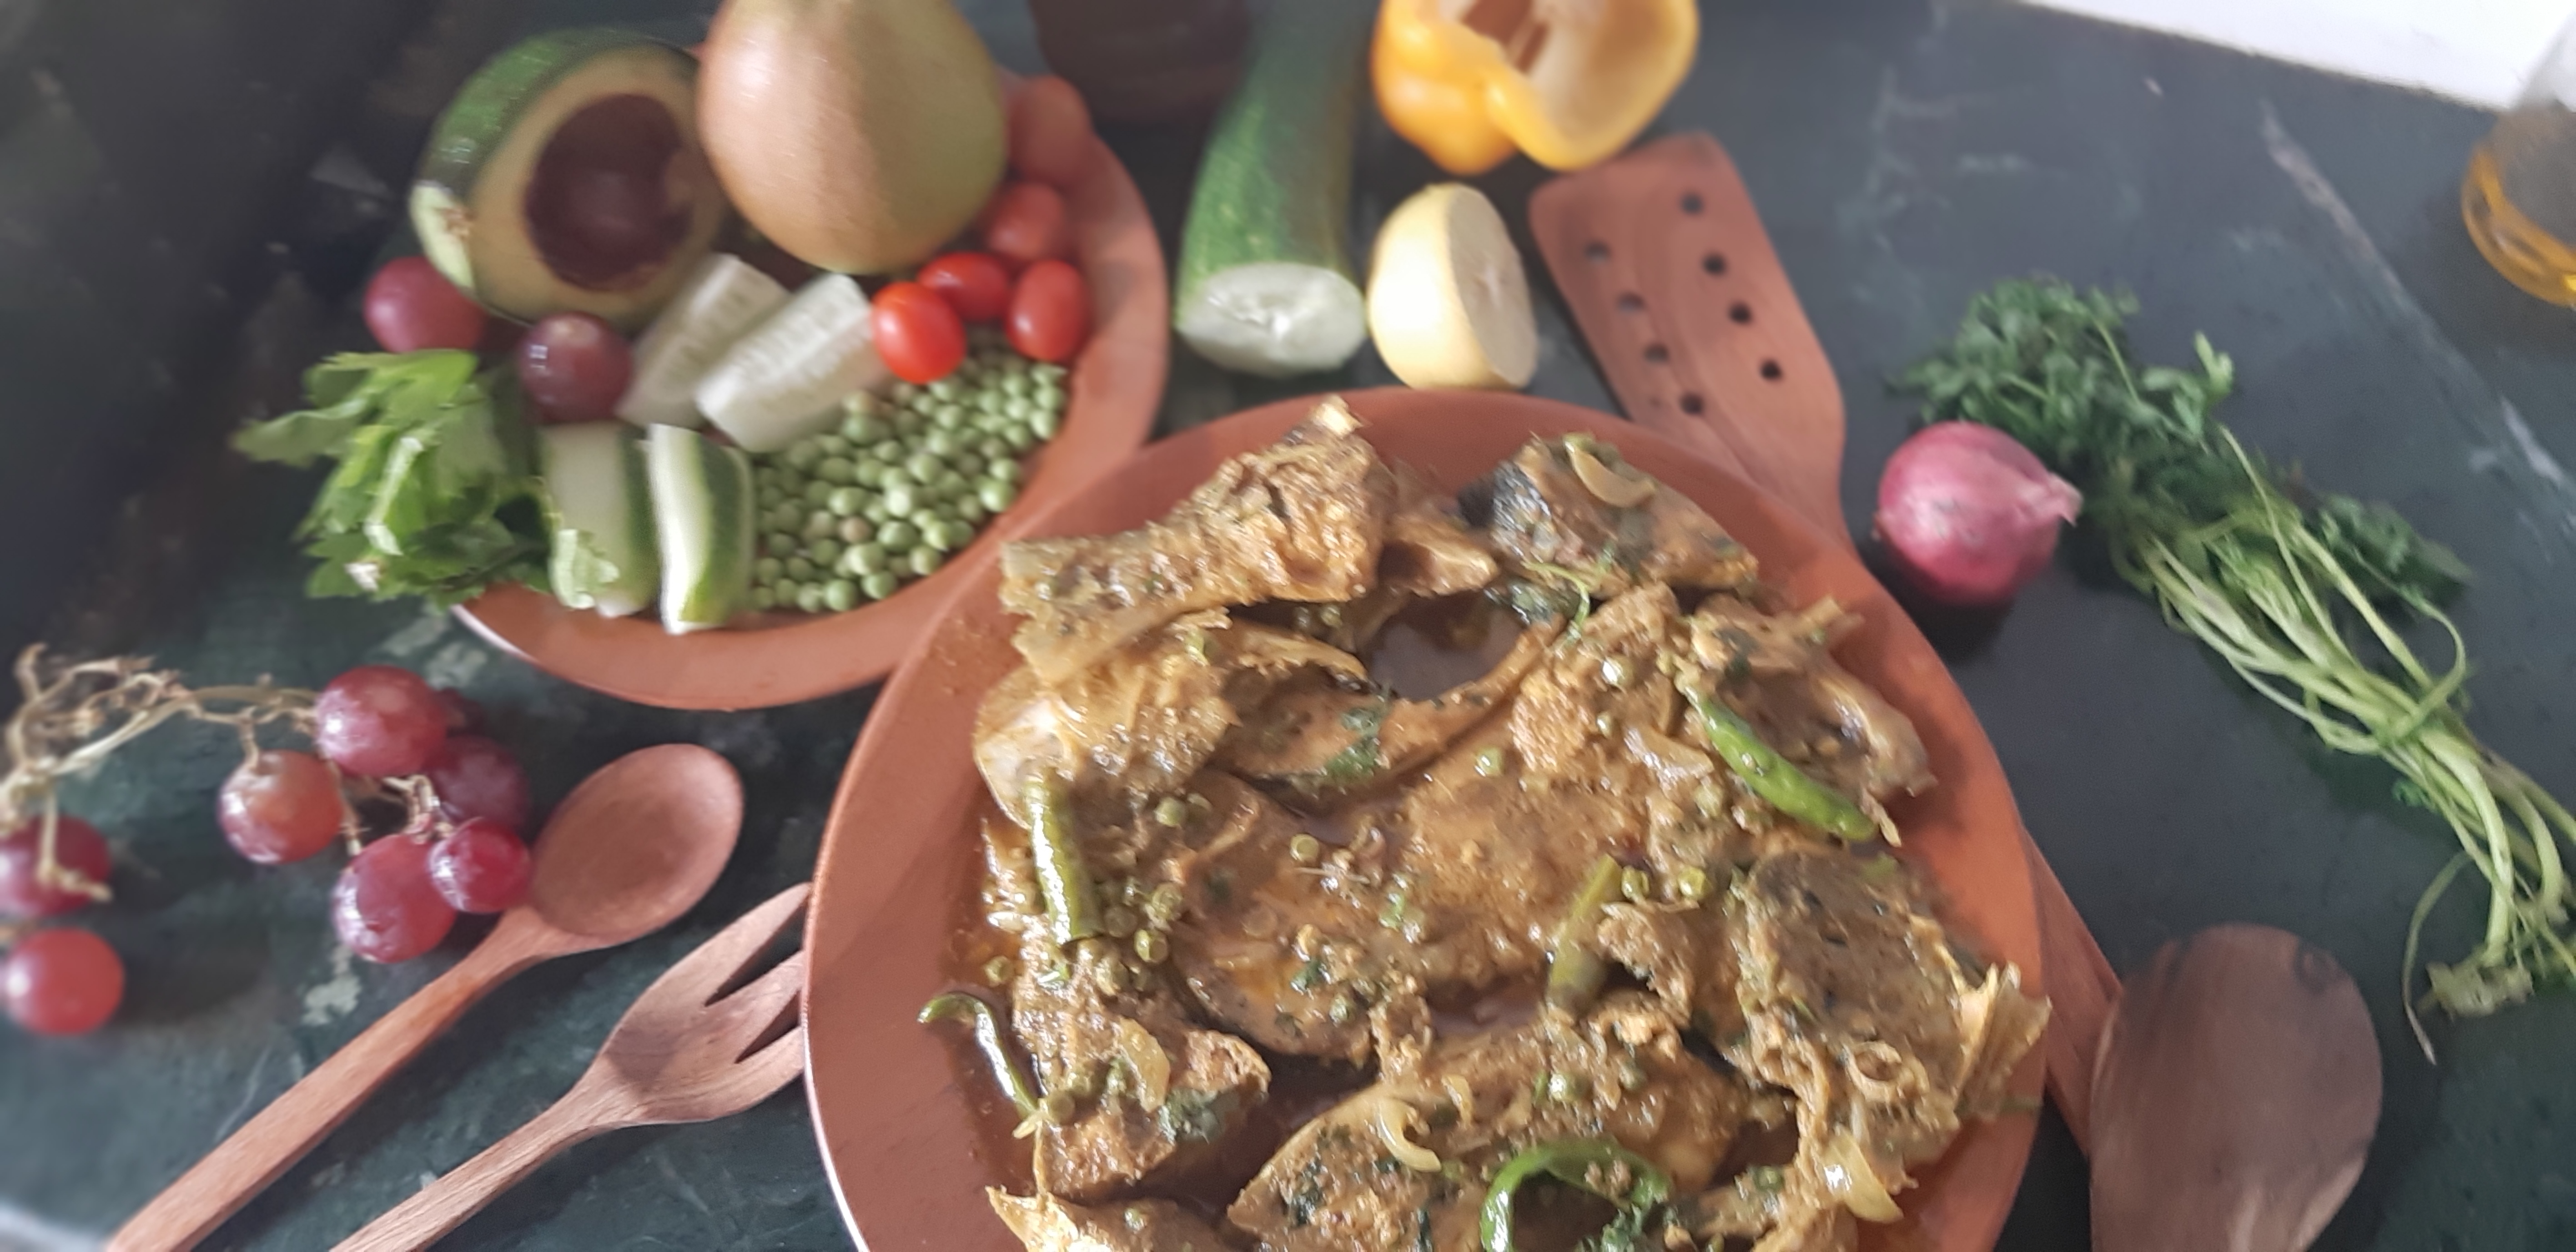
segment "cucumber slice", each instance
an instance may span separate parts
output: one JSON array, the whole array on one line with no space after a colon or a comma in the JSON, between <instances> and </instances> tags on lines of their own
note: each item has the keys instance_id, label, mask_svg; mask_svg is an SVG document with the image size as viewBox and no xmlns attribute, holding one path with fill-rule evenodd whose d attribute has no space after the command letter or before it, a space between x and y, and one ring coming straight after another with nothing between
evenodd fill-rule
<instances>
[{"instance_id":1,"label":"cucumber slice","mask_svg":"<svg viewBox=\"0 0 2576 1252\"><path fill-rule=\"evenodd\" d=\"M699 410L742 449L755 453L775 452L838 421L842 402L857 392L883 387L893 379L874 349L869 300L852 277L829 273L814 280L734 346L698 386L693 396Z\"/></svg>"},{"instance_id":2,"label":"cucumber slice","mask_svg":"<svg viewBox=\"0 0 2576 1252\"><path fill-rule=\"evenodd\" d=\"M661 424L647 433L647 462L654 517L663 566L661 610L665 630L677 635L719 627L748 605L754 565L754 492L750 460L740 449L717 444L687 429Z\"/></svg>"},{"instance_id":3,"label":"cucumber slice","mask_svg":"<svg viewBox=\"0 0 2576 1252\"><path fill-rule=\"evenodd\" d=\"M1367 337L1365 302L1350 265L1346 240L1355 125L1362 91L1362 71L1375 4L1368 0L1300 0L1272 5L1257 36L1243 81L1214 124L1183 234L1174 311L1175 331L1201 355L1226 368L1273 377L1332 369L1345 363Z\"/></svg>"},{"instance_id":4,"label":"cucumber slice","mask_svg":"<svg viewBox=\"0 0 2576 1252\"><path fill-rule=\"evenodd\" d=\"M695 427L704 423L692 396L697 385L721 360L726 351L790 299L788 291L774 279L732 254L710 254L684 282L670 303L636 343L631 384L617 406L617 416L636 425L666 424Z\"/></svg>"},{"instance_id":5,"label":"cucumber slice","mask_svg":"<svg viewBox=\"0 0 2576 1252\"><path fill-rule=\"evenodd\" d=\"M595 610L610 618L632 615L650 606L661 575L643 447L621 423L594 422L540 428L540 464L551 509L549 571L555 596L568 607Z\"/></svg>"}]
</instances>

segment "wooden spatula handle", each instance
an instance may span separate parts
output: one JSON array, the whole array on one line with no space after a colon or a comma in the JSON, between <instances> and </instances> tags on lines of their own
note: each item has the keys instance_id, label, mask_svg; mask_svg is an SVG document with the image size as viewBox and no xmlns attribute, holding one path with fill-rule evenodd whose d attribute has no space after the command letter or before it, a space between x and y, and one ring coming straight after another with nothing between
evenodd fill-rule
<instances>
[{"instance_id":1,"label":"wooden spatula handle","mask_svg":"<svg viewBox=\"0 0 2576 1252\"><path fill-rule=\"evenodd\" d=\"M568 1147L625 1124L586 1080L542 1113L340 1243L334 1252L405 1252L430 1246Z\"/></svg>"},{"instance_id":2,"label":"wooden spatula handle","mask_svg":"<svg viewBox=\"0 0 2576 1252\"><path fill-rule=\"evenodd\" d=\"M1667 137L1600 166L1548 182L1531 197L1531 227L1551 274L1628 416L1676 439L1771 493L1825 533L1850 542L1839 487L1846 425L1838 384L1736 169L1716 139L1700 132ZM2089 1144L2093 1056L2119 991L2118 980L2056 876L2024 832L2045 960L2041 975L2053 1009L2045 1053L2050 1092L2079 1142Z\"/></svg>"},{"instance_id":3,"label":"wooden spatula handle","mask_svg":"<svg viewBox=\"0 0 2576 1252\"><path fill-rule=\"evenodd\" d=\"M394 1008L270 1104L131 1218L109 1241L109 1252L165 1252L193 1247L305 1155L421 1049L494 986L537 959L508 927L497 930L449 971Z\"/></svg>"}]
</instances>

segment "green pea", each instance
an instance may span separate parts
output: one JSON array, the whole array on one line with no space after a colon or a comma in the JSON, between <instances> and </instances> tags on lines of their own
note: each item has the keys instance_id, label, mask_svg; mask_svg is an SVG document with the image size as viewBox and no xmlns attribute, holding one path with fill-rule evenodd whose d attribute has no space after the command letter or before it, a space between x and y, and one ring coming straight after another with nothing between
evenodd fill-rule
<instances>
[{"instance_id":1,"label":"green pea","mask_svg":"<svg viewBox=\"0 0 2576 1252\"><path fill-rule=\"evenodd\" d=\"M909 522L898 520L887 523L879 528L877 541L888 551L900 551L909 549L917 542L918 530Z\"/></svg>"},{"instance_id":2,"label":"green pea","mask_svg":"<svg viewBox=\"0 0 2576 1252\"><path fill-rule=\"evenodd\" d=\"M959 397L961 388L953 379L943 378L928 384L927 390L930 395L941 401L952 401Z\"/></svg>"},{"instance_id":3,"label":"green pea","mask_svg":"<svg viewBox=\"0 0 2576 1252\"><path fill-rule=\"evenodd\" d=\"M1039 386L1032 391L1032 401L1042 410L1048 412L1061 412L1065 404L1064 392L1052 386Z\"/></svg>"},{"instance_id":4,"label":"green pea","mask_svg":"<svg viewBox=\"0 0 2576 1252\"><path fill-rule=\"evenodd\" d=\"M963 448L962 441L948 429L938 429L929 433L922 442L922 451L943 461L953 459Z\"/></svg>"},{"instance_id":5,"label":"green pea","mask_svg":"<svg viewBox=\"0 0 2576 1252\"><path fill-rule=\"evenodd\" d=\"M844 544L860 544L871 538L874 532L874 526L863 517L853 516L843 518L836 535Z\"/></svg>"},{"instance_id":6,"label":"green pea","mask_svg":"<svg viewBox=\"0 0 2576 1252\"><path fill-rule=\"evenodd\" d=\"M789 557L781 564L785 578L792 581L801 582L814 576L815 570L810 560L800 553Z\"/></svg>"},{"instance_id":7,"label":"green pea","mask_svg":"<svg viewBox=\"0 0 2576 1252\"><path fill-rule=\"evenodd\" d=\"M891 429L888 423L873 415L853 415L844 420L839 431L854 451L865 448L885 438Z\"/></svg>"},{"instance_id":8,"label":"green pea","mask_svg":"<svg viewBox=\"0 0 2576 1252\"><path fill-rule=\"evenodd\" d=\"M783 489L774 484L760 486L755 497L758 507L763 510L771 510L785 501L786 494Z\"/></svg>"},{"instance_id":9,"label":"green pea","mask_svg":"<svg viewBox=\"0 0 2576 1252\"><path fill-rule=\"evenodd\" d=\"M919 502L919 490L916 485L905 483L893 483L888 485L882 497L886 508L893 515L899 517L908 516L914 512Z\"/></svg>"},{"instance_id":10,"label":"green pea","mask_svg":"<svg viewBox=\"0 0 2576 1252\"><path fill-rule=\"evenodd\" d=\"M1036 439L1041 442L1052 439L1058 431L1060 423L1059 415L1052 411L1044 411L1032 417L1028 428Z\"/></svg>"},{"instance_id":11,"label":"green pea","mask_svg":"<svg viewBox=\"0 0 2576 1252\"><path fill-rule=\"evenodd\" d=\"M854 463L848 459L837 455L822 461L817 468L817 477L824 482L837 485L853 482Z\"/></svg>"},{"instance_id":12,"label":"green pea","mask_svg":"<svg viewBox=\"0 0 2576 1252\"><path fill-rule=\"evenodd\" d=\"M852 476L853 482L860 486L870 488L881 488L888 468L882 463L872 458L854 461Z\"/></svg>"},{"instance_id":13,"label":"green pea","mask_svg":"<svg viewBox=\"0 0 2576 1252\"><path fill-rule=\"evenodd\" d=\"M865 576L861 581L861 590L870 600L882 600L890 596L898 589L899 578L892 571L880 571Z\"/></svg>"},{"instance_id":14,"label":"green pea","mask_svg":"<svg viewBox=\"0 0 2576 1252\"><path fill-rule=\"evenodd\" d=\"M916 397L919 392L917 385L904 381L898 381L889 389L888 398L898 404L908 403Z\"/></svg>"},{"instance_id":15,"label":"green pea","mask_svg":"<svg viewBox=\"0 0 2576 1252\"><path fill-rule=\"evenodd\" d=\"M756 611L766 612L776 607L776 598L772 590L766 586L755 586L750 594L751 606Z\"/></svg>"},{"instance_id":16,"label":"green pea","mask_svg":"<svg viewBox=\"0 0 2576 1252\"><path fill-rule=\"evenodd\" d=\"M895 517L882 497L875 497L862 512L861 516L872 525L881 527Z\"/></svg>"},{"instance_id":17,"label":"green pea","mask_svg":"<svg viewBox=\"0 0 2576 1252\"><path fill-rule=\"evenodd\" d=\"M986 458L972 450L962 450L949 460L952 472L960 475L970 482L983 476L987 467Z\"/></svg>"},{"instance_id":18,"label":"green pea","mask_svg":"<svg viewBox=\"0 0 2576 1252\"><path fill-rule=\"evenodd\" d=\"M848 548L843 554L836 568L842 573L854 577L863 577L887 568L888 563L885 551L881 546L873 543L859 543Z\"/></svg>"},{"instance_id":19,"label":"green pea","mask_svg":"<svg viewBox=\"0 0 2576 1252\"><path fill-rule=\"evenodd\" d=\"M817 480L807 485L803 495L808 504L815 507L821 507L828 501L831 491L835 489L835 484L829 481Z\"/></svg>"},{"instance_id":20,"label":"green pea","mask_svg":"<svg viewBox=\"0 0 2576 1252\"><path fill-rule=\"evenodd\" d=\"M800 471L808 469L821 459L822 454L819 448L809 443L799 441L788 448L784 454L784 463L790 467Z\"/></svg>"},{"instance_id":21,"label":"green pea","mask_svg":"<svg viewBox=\"0 0 2576 1252\"><path fill-rule=\"evenodd\" d=\"M969 489L969 479L963 474L953 469L948 469L939 474L931 486L943 498L952 498L966 494Z\"/></svg>"},{"instance_id":22,"label":"green pea","mask_svg":"<svg viewBox=\"0 0 2576 1252\"><path fill-rule=\"evenodd\" d=\"M997 414L1004 411L1010 398L1006 392L997 388L982 392L976 398L975 403L980 410L988 414Z\"/></svg>"},{"instance_id":23,"label":"green pea","mask_svg":"<svg viewBox=\"0 0 2576 1252\"><path fill-rule=\"evenodd\" d=\"M1016 497L1016 486L1007 480L988 479L977 488L977 498L980 505L991 513L997 514L1009 508Z\"/></svg>"},{"instance_id":24,"label":"green pea","mask_svg":"<svg viewBox=\"0 0 2576 1252\"><path fill-rule=\"evenodd\" d=\"M915 575L925 577L936 571L944 560L942 553L935 548L926 545L913 548L907 558L909 566Z\"/></svg>"},{"instance_id":25,"label":"green pea","mask_svg":"<svg viewBox=\"0 0 2576 1252\"><path fill-rule=\"evenodd\" d=\"M1014 423L1008 429L1004 437L1014 453L1024 453L1041 441L1041 437L1037 435L1030 423Z\"/></svg>"},{"instance_id":26,"label":"green pea","mask_svg":"<svg viewBox=\"0 0 2576 1252\"><path fill-rule=\"evenodd\" d=\"M1050 363L1034 363L1029 371L1036 380L1051 383L1059 382L1067 375L1064 366Z\"/></svg>"},{"instance_id":27,"label":"green pea","mask_svg":"<svg viewBox=\"0 0 2576 1252\"><path fill-rule=\"evenodd\" d=\"M835 612L845 612L854 608L858 600L858 588L853 581L846 579L834 579L825 585L824 603L829 610Z\"/></svg>"},{"instance_id":28,"label":"green pea","mask_svg":"<svg viewBox=\"0 0 2576 1252\"><path fill-rule=\"evenodd\" d=\"M899 463L909 454L909 449L898 439L889 438L864 451L865 455L888 465Z\"/></svg>"},{"instance_id":29,"label":"green pea","mask_svg":"<svg viewBox=\"0 0 2576 1252\"><path fill-rule=\"evenodd\" d=\"M836 538L817 538L808 543L802 551L818 570L828 570L836 563L844 547Z\"/></svg>"},{"instance_id":30,"label":"green pea","mask_svg":"<svg viewBox=\"0 0 2576 1252\"><path fill-rule=\"evenodd\" d=\"M951 551L958 545L951 542L951 526L956 524L943 520L934 520L921 527L921 546L942 553Z\"/></svg>"},{"instance_id":31,"label":"green pea","mask_svg":"<svg viewBox=\"0 0 2576 1252\"><path fill-rule=\"evenodd\" d=\"M934 481L943 467L942 463L936 456L924 451L915 453L906 463L907 473L918 482L926 484Z\"/></svg>"},{"instance_id":32,"label":"green pea","mask_svg":"<svg viewBox=\"0 0 2576 1252\"><path fill-rule=\"evenodd\" d=\"M1001 389L1009 398L1020 398L1027 396L1031 388L1031 381L1024 373L1012 372L1006 374L1002 380Z\"/></svg>"},{"instance_id":33,"label":"green pea","mask_svg":"<svg viewBox=\"0 0 2576 1252\"><path fill-rule=\"evenodd\" d=\"M828 510L838 518L848 518L856 516L864 507L868 494L857 487L841 487L832 493L827 504Z\"/></svg>"},{"instance_id":34,"label":"green pea","mask_svg":"<svg viewBox=\"0 0 2576 1252\"><path fill-rule=\"evenodd\" d=\"M1032 400L1022 397L1010 399L1003 414L1008 420L1024 425L1035 417L1039 411L1038 407Z\"/></svg>"},{"instance_id":35,"label":"green pea","mask_svg":"<svg viewBox=\"0 0 2576 1252\"><path fill-rule=\"evenodd\" d=\"M754 459L754 481L756 486L764 488L775 486L779 481L781 471L764 457Z\"/></svg>"},{"instance_id":36,"label":"green pea","mask_svg":"<svg viewBox=\"0 0 2576 1252\"><path fill-rule=\"evenodd\" d=\"M1010 458L1012 454L1007 444L999 438L987 437L976 446L975 452L990 466Z\"/></svg>"},{"instance_id":37,"label":"green pea","mask_svg":"<svg viewBox=\"0 0 2576 1252\"><path fill-rule=\"evenodd\" d=\"M971 522L961 519L949 523L949 535L952 550L965 547L973 541L979 528Z\"/></svg>"},{"instance_id":38,"label":"green pea","mask_svg":"<svg viewBox=\"0 0 2576 1252\"><path fill-rule=\"evenodd\" d=\"M1015 459L1003 458L995 460L987 466L985 477L990 481L1015 485L1021 480L1024 471L1020 462Z\"/></svg>"},{"instance_id":39,"label":"green pea","mask_svg":"<svg viewBox=\"0 0 2576 1252\"><path fill-rule=\"evenodd\" d=\"M934 427L939 430L953 430L966 424L969 417L969 411L962 406L954 404L944 404L933 411L931 419Z\"/></svg>"},{"instance_id":40,"label":"green pea","mask_svg":"<svg viewBox=\"0 0 2576 1252\"><path fill-rule=\"evenodd\" d=\"M796 539L790 535L772 532L764 540L764 545L771 556L784 558L793 554L798 546Z\"/></svg>"},{"instance_id":41,"label":"green pea","mask_svg":"<svg viewBox=\"0 0 2576 1252\"><path fill-rule=\"evenodd\" d=\"M773 583L781 577L783 570L783 563L780 558L765 556L755 560L754 575L755 581L759 583Z\"/></svg>"},{"instance_id":42,"label":"green pea","mask_svg":"<svg viewBox=\"0 0 2576 1252\"><path fill-rule=\"evenodd\" d=\"M898 438L908 438L914 436L926 426L930 409L924 407L907 410L895 417L893 425Z\"/></svg>"},{"instance_id":43,"label":"green pea","mask_svg":"<svg viewBox=\"0 0 2576 1252\"><path fill-rule=\"evenodd\" d=\"M851 450L850 443L836 432L826 432L814 437L814 442L825 458L846 457Z\"/></svg>"},{"instance_id":44,"label":"green pea","mask_svg":"<svg viewBox=\"0 0 2576 1252\"><path fill-rule=\"evenodd\" d=\"M817 613L822 611L825 605L825 589L823 585L815 583L799 584L796 595L796 603L799 610L808 613Z\"/></svg>"},{"instance_id":45,"label":"green pea","mask_svg":"<svg viewBox=\"0 0 2576 1252\"><path fill-rule=\"evenodd\" d=\"M973 524L981 522L990 512L982 502L980 494L981 488L980 483L976 492L961 496L953 505L954 515L962 522L968 524L971 530Z\"/></svg>"},{"instance_id":46,"label":"green pea","mask_svg":"<svg viewBox=\"0 0 2576 1252\"><path fill-rule=\"evenodd\" d=\"M808 540L824 537L835 532L839 523L837 517L827 509L816 509L804 518L799 532L801 538Z\"/></svg>"}]
</instances>

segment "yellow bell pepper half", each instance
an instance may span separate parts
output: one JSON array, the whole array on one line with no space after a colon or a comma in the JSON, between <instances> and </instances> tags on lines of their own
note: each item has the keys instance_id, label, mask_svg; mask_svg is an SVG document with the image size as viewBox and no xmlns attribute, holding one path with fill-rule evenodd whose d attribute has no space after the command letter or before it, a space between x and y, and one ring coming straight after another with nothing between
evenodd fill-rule
<instances>
[{"instance_id":1,"label":"yellow bell pepper half","mask_svg":"<svg viewBox=\"0 0 2576 1252\"><path fill-rule=\"evenodd\" d=\"M1697 47L1698 15L1695 0L1383 0L1372 53L1373 80L1380 108L1392 128L1453 174L1472 175L1492 169L1517 150L1554 169L1578 169L1616 154L1650 122L1686 76Z\"/></svg>"}]
</instances>

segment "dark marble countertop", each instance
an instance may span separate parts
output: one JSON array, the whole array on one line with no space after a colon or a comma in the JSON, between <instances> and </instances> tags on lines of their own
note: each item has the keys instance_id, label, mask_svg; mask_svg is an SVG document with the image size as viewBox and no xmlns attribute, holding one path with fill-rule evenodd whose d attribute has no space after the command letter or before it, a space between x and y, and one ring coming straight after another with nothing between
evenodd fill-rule
<instances>
[{"instance_id":1,"label":"dark marble countertop","mask_svg":"<svg viewBox=\"0 0 2576 1252\"><path fill-rule=\"evenodd\" d=\"M549 800L616 754L656 741L704 742L742 769L751 799L741 850L708 901L673 928L623 949L543 965L488 1000L208 1245L288 1250L326 1246L532 1115L571 1084L622 1007L672 960L750 904L809 874L832 784L871 704L868 691L758 714L683 714L632 707L558 683L494 653L451 620L404 607L306 601L288 536L311 484L211 454L225 428L286 400L305 361L360 340L349 298L396 216L390 198L444 89L516 31L604 18L702 26L707 0L457 0L345 6L324 0L52 0L0 13L0 427L0 643L147 651L200 677L315 684L360 661L405 663L483 700ZM2576 490L2558 458L2576 454L2576 327L2491 274L2460 232L2456 177L2486 117L2439 101L2005 3L1755 0L1706 7L1699 64L1660 126L1713 130L1736 157L1836 369L1851 412L1845 494L1854 522L1909 415L1883 379L1950 331L1969 293L2034 269L2136 290L2146 355L2180 360L2198 329L2236 356L2241 389L2224 414L2251 441L2343 490L2392 501L2481 572L2458 616L2476 655L2473 720L2486 740L2561 795L2576 794L2576 765L2553 705L2576 695ZM1994 628L1941 641L2012 776L2026 820L2116 966L2132 967L2167 939L2224 919L2276 923L2330 948L2363 984L2386 1056L2386 1118L2356 1197L2318 1247L2495 1252L2576 1247L2576 1000L2557 990L2491 1021L2435 1024L2442 1064L2427 1064L2398 1018L2398 951L2416 895L2449 853L2444 829L2390 801L2388 775L2326 754L2073 546ZM250 1114L452 960L458 947L391 969L354 961L332 941L323 908L334 865L253 868L219 841L208 800L234 752L224 735L166 730L68 798L117 844L119 901L89 918L127 956L132 987L114 1028L70 1042L0 1030L0 1250L86 1248ZM571 1150L459 1232L454 1247L823 1249L848 1245L797 1093L718 1124L623 1133ZM2084 1162L2050 1115L2001 1248L2022 1252L2084 1245ZM1341 376L1250 386L1176 353L1164 430L1292 392L1393 381L1368 354ZM1169 240L1196 154L1192 135L1112 131ZM1544 360L1534 392L1607 409L1613 402L1551 293L1543 292ZM1363 230L1434 171L1379 127L1362 138L1357 207ZM1006 63L1036 66L1028 18L1013 0L965 3ZM2462 890L2434 916L2427 950L2455 953L2475 934L2475 891ZM1540 172L1522 163L1481 181L1515 221Z\"/></svg>"}]
</instances>

